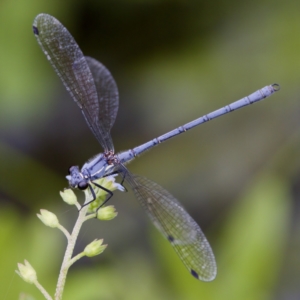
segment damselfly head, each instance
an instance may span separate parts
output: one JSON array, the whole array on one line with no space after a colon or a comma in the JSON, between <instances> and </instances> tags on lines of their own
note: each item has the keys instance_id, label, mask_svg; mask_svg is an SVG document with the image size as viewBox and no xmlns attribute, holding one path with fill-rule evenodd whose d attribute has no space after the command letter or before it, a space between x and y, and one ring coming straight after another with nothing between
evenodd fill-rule
<instances>
[{"instance_id":1,"label":"damselfly head","mask_svg":"<svg viewBox=\"0 0 300 300\"><path fill-rule=\"evenodd\" d=\"M78 188L77 187L82 190L86 189L88 185L87 181L86 180L80 171L78 166L73 166L69 168L69 175L66 176L66 177L69 182L70 187L74 188Z\"/></svg>"}]
</instances>

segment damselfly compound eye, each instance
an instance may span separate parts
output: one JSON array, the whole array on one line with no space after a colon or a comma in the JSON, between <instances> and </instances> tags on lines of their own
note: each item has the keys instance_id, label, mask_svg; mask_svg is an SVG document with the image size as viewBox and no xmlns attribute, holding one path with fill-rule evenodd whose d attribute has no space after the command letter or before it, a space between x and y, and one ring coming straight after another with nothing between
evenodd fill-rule
<instances>
[{"instance_id":1,"label":"damselfly compound eye","mask_svg":"<svg viewBox=\"0 0 300 300\"><path fill-rule=\"evenodd\" d=\"M78 187L80 190L84 190L88 187L88 183L87 182L83 180L84 181L82 181L78 183Z\"/></svg>"}]
</instances>

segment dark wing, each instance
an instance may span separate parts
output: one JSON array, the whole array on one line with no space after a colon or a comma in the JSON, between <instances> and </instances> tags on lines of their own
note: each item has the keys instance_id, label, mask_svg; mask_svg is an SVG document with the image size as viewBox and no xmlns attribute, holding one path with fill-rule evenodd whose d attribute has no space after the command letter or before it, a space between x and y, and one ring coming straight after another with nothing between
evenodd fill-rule
<instances>
[{"instance_id":1,"label":"dark wing","mask_svg":"<svg viewBox=\"0 0 300 300\"><path fill-rule=\"evenodd\" d=\"M82 52L74 39L68 31L60 22L50 15L44 14L40 14L35 19L33 25L33 31L37 39L40 46L67 89L81 110L90 128L97 139L102 146L105 152L114 149L110 134L105 124L110 122L105 119L99 119L100 112L101 108L99 103L97 91L93 76L88 64Z\"/></svg>"},{"instance_id":2,"label":"dark wing","mask_svg":"<svg viewBox=\"0 0 300 300\"><path fill-rule=\"evenodd\" d=\"M124 179L129 183L140 203L147 213L154 224L158 229L169 241L191 274L198 279L205 281L210 281L215 278L217 271L216 262L211 248L206 238L198 225L173 196L167 191L157 184L143 177L131 174L127 171Z\"/></svg>"}]
</instances>

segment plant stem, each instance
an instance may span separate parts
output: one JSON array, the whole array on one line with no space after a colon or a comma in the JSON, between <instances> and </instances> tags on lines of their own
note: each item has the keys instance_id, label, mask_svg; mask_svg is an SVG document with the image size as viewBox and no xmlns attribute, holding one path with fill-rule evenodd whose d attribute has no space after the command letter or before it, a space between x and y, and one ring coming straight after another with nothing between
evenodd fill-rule
<instances>
[{"instance_id":1,"label":"plant stem","mask_svg":"<svg viewBox=\"0 0 300 300\"><path fill-rule=\"evenodd\" d=\"M69 262L69 267L75 263L76 261L85 256L86 256L84 252L82 252L78 254L72 258Z\"/></svg>"},{"instance_id":2,"label":"plant stem","mask_svg":"<svg viewBox=\"0 0 300 300\"><path fill-rule=\"evenodd\" d=\"M38 289L39 291L40 289L40 292L44 295L45 299L50 300L52 300L52 298L48 293L38 281L35 281L34 284Z\"/></svg>"},{"instance_id":3,"label":"plant stem","mask_svg":"<svg viewBox=\"0 0 300 300\"><path fill-rule=\"evenodd\" d=\"M90 219L94 219L98 216L97 215L95 212L94 214L90 214L85 216L85 220L83 221L86 221Z\"/></svg>"},{"instance_id":4,"label":"plant stem","mask_svg":"<svg viewBox=\"0 0 300 300\"><path fill-rule=\"evenodd\" d=\"M63 232L67 239L68 241L70 239L70 235L68 231L60 224L59 224L57 228Z\"/></svg>"},{"instance_id":5,"label":"plant stem","mask_svg":"<svg viewBox=\"0 0 300 300\"><path fill-rule=\"evenodd\" d=\"M65 254L62 264L57 284L55 295L55 300L61 300L63 292L67 274L70 266L70 261L72 257L77 238L82 225L85 220L85 218L88 208L88 206L84 206L79 212L78 218L76 222L72 232L69 238L68 239L68 243Z\"/></svg>"}]
</instances>

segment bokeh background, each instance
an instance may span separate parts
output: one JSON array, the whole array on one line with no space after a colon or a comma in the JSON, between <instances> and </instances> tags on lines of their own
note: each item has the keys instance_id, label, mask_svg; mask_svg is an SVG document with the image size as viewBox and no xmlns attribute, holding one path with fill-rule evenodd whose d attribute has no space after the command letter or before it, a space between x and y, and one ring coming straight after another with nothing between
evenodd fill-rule
<instances>
[{"instance_id":1,"label":"bokeh background","mask_svg":"<svg viewBox=\"0 0 300 300\"><path fill-rule=\"evenodd\" d=\"M62 1L2 0L0 4L0 250L0 291L2 299L43 299L35 287L24 282L14 273L17 263L27 259L37 271L40 282L53 294L66 242L60 231L45 227L35 215L41 207L55 212L61 223L71 230L78 211L64 204L57 193L68 185L65 177L69 166L83 163L102 149L88 128L78 108L67 93L39 47L31 29L34 16L43 12L53 15L68 28L86 55L93 56L107 66L118 84L120 96L119 114L112 132L116 150L126 150L275 82L281 84L281 91L260 103L205 124L159 146L131 163L130 170L155 181L170 191L185 207L202 228L214 251L218 266L218 277L211 283L200 282L191 277L170 246L149 222L130 190L126 193L117 192L111 202L120 214L110 222L89 221L83 228L76 249L77 254L94 238L103 238L109 246L101 256L90 259L82 259L71 268L64 295L66 299L281 299L289 300L300 299L300 158L300 1L283 1L258 0L248 1L133 1L68 0Z\"/></svg>"}]
</instances>

